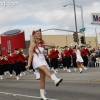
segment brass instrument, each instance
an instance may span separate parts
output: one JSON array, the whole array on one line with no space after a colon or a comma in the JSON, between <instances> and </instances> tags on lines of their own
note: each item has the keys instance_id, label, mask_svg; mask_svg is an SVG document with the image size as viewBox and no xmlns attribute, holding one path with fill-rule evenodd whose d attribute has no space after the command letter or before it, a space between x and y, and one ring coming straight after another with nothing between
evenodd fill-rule
<instances>
[{"instance_id":1,"label":"brass instrument","mask_svg":"<svg viewBox=\"0 0 100 100\"><path fill-rule=\"evenodd\" d=\"M8 60L8 57L4 55L3 54L3 58L6 60Z\"/></svg>"},{"instance_id":2,"label":"brass instrument","mask_svg":"<svg viewBox=\"0 0 100 100\"><path fill-rule=\"evenodd\" d=\"M18 50L21 52L23 52L23 49L21 48Z\"/></svg>"},{"instance_id":3,"label":"brass instrument","mask_svg":"<svg viewBox=\"0 0 100 100\"><path fill-rule=\"evenodd\" d=\"M60 46L56 46L57 50L58 49L62 48Z\"/></svg>"}]
</instances>

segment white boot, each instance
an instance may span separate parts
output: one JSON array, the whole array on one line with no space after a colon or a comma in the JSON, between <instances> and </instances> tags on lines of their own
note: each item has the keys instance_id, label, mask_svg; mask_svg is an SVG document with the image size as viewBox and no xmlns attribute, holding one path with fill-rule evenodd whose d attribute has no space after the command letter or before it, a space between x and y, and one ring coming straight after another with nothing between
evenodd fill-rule
<instances>
[{"instance_id":1,"label":"white boot","mask_svg":"<svg viewBox=\"0 0 100 100\"><path fill-rule=\"evenodd\" d=\"M82 68L79 68L80 72L78 73L82 73Z\"/></svg>"},{"instance_id":2,"label":"white boot","mask_svg":"<svg viewBox=\"0 0 100 100\"><path fill-rule=\"evenodd\" d=\"M51 70L54 71L54 68L52 66Z\"/></svg>"},{"instance_id":3,"label":"white boot","mask_svg":"<svg viewBox=\"0 0 100 100\"><path fill-rule=\"evenodd\" d=\"M20 79L17 75L16 78L16 80L19 80Z\"/></svg>"},{"instance_id":4,"label":"white boot","mask_svg":"<svg viewBox=\"0 0 100 100\"><path fill-rule=\"evenodd\" d=\"M67 69L63 68L64 71Z\"/></svg>"},{"instance_id":5,"label":"white boot","mask_svg":"<svg viewBox=\"0 0 100 100\"><path fill-rule=\"evenodd\" d=\"M57 74L58 73L55 69L54 72L54 74Z\"/></svg>"},{"instance_id":6,"label":"white boot","mask_svg":"<svg viewBox=\"0 0 100 100\"><path fill-rule=\"evenodd\" d=\"M48 100L45 96L45 90L44 89L40 89L40 92L41 100Z\"/></svg>"},{"instance_id":7,"label":"white boot","mask_svg":"<svg viewBox=\"0 0 100 100\"><path fill-rule=\"evenodd\" d=\"M23 75L22 71L20 74L20 77L24 76Z\"/></svg>"},{"instance_id":8,"label":"white boot","mask_svg":"<svg viewBox=\"0 0 100 100\"><path fill-rule=\"evenodd\" d=\"M32 70L32 69L28 71L30 72L34 71Z\"/></svg>"},{"instance_id":9,"label":"white boot","mask_svg":"<svg viewBox=\"0 0 100 100\"><path fill-rule=\"evenodd\" d=\"M58 69L54 69L57 71L58 71Z\"/></svg>"},{"instance_id":10,"label":"white boot","mask_svg":"<svg viewBox=\"0 0 100 100\"><path fill-rule=\"evenodd\" d=\"M4 71L4 75L7 75L6 71L5 73Z\"/></svg>"},{"instance_id":11,"label":"white boot","mask_svg":"<svg viewBox=\"0 0 100 100\"><path fill-rule=\"evenodd\" d=\"M3 75L0 76L1 80L3 80Z\"/></svg>"},{"instance_id":12,"label":"white boot","mask_svg":"<svg viewBox=\"0 0 100 100\"><path fill-rule=\"evenodd\" d=\"M87 67L82 67L86 70L87 70Z\"/></svg>"},{"instance_id":13,"label":"white boot","mask_svg":"<svg viewBox=\"0 0 100 100\"><path fill-rule=\"evenodd\" d=\"M59 83L61 83L63 79L61 77L60 79L55 76L55 74L53 74L52 73L51 78L55 83L56 86L59 86Z\"/></svg>"},{"instance_id":14,"label":"white boot","mask_svg":"<svg viewBox=\"0 0 100 100\"><path fill-rule=\"evenodd\" d=\"M74 68L75 71L78 71L76 70L78 69Z\"/></svg>"},{"instance_id":15,"label":"white boot","mask_svg":"<svg viewBox=\"0 0 100 100\"><path fill-rule=\"evenodd\" d=\"M5 73L10 75L9 71L8 71Z\"/></svg>"},{"instance_id":16,"label":"white boot","mask_svg":"<svg viewBox=\"0 0 100 100\"><path fill-rule=\"evenodd\" d=\"M12 77L12 74L10 74L10 77Z\"/></svg>"},{"instance_id":17,"label":"white boot","mask_svg":"<svg viewBox=\"0 0 100 100\"><path fill-rule=\"evenodd\" d=\"M69 68L69 73L71 73L71 70Z\"/></svg>"},{"instance_id":18,"label":"white boot","mask_svg":"<svg viewBox=\"0 0 100 100\"><path fill-rule=\"evenodd\" d=\"M67 69L67 72L71 73L71 70L69 69Z\"/></svg>"},{"instance_id":19,"label":"white boot","mask_svg":"<svg viewBox=\"0 0 100 100\"><path fill-rule=\"evenodd\" d=\"M26 72L24 70L23 75L26 75Z\"/></svg>"}]
</instances>

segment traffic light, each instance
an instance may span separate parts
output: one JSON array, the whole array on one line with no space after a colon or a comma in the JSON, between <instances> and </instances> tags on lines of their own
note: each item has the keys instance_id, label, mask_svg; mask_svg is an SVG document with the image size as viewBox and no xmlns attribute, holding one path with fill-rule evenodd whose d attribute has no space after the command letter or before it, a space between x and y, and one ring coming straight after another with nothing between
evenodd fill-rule
<instances>
[{"instance_id":1,"label":"traffic light","mask_svg":"<svg viewBox=\"0 0 100 100\"><path fill-rule=\"evenodd\" d=\"M81 43L84 44L85 44L85 40L83 35L80 39L81 39Z\"/></svg>"},{"instance_id":2,"label":"traffic light","mask_svg":"<svg viewBox=\"0 0 100 100\"><path fill-rule=\"evenodd\" d=\"M78 35L75 31L73 35L74 41L74 42L78 42Z\"/></svg>"}]
</instances>

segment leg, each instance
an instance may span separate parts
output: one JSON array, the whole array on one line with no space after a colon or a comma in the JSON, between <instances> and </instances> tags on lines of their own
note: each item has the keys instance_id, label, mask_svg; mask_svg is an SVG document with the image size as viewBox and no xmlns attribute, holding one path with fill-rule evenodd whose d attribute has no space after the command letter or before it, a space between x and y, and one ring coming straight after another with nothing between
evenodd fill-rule
<instances>
[{"instance_id":1,"label":"leg","mask_svg":"<svg viewBox=\"0 0 100 100\"><path fill-rule=\"evenodd\" d=\"M73 58L73 65L75 72L77 67L76 61L76 58Z\"/></svg>"},{"instance_id":2,"label":"leg","mask_svg":"<svg viewBox=\"0 0 100 100\"><path fill-rule=\"evenodd\" d=\"M40 65L39 70L45 73L45 76L46 74L48 78L51 78L51 74L46 66L41 66ZM41 78L41 75L40 76Z\"/></svg>"},{"instance_id":3,"label":"leg","mask_svg":"<svg viewBox=\"0 0 100 100\"><path fill-rule=\"evenodd\" d=\"M40 72L40 89L45 89L45 77L46 77L45 73L41 70L39 70Z\"/></svg>"},{"instance_id":4,"label":"leg","mask_svg":"<svg viewBox=\"0 0 100 100\"><path fill-rule=\"evenodd\" d=\"M12 77L13 68L13 64L9 64L9 67L10 77Z\"/></svg>"},{"instance_id":5,"label":"leg","mask_svg":"<svg viewBox=\"0 0 100 100\"><path fill-rule=\"evenodd\" d=\"M82 72L81 64L83 63L77 62L77 65L80 71L81 74Z\"/></svg>"},{"instance_id":6,"label":"leg","mask_svg":"<svg viewBox=\"0 0 100 100\"><path fill-rule=\"evenodd\" d=\"M40 72L40 92L41 100L47 100L47 98L45 96L45 77L46 77L45 73L41 70L39 70Z\"/></svg>"},{"instance_id":7,"label":"leg","mask_svg":"<svg viewBox=\"0 0 100 100\"><path fill-rule=\"evenodd\" d=\"M54 73L57 74L58 72L57 73L58 63L58 59L56 58L54 58Z\"/></svg>"},{"instance_id":8,"label":"leg","mask_svg":"<svg viewBox=\"0 0 100 100\"><path fill-rule=\"evenodd\" d=\"M3 79L4 69L4 65L0 65L0 77L2 81Z\"/></svg>"},{"instance_id":9,"label":"leg","mask_svg":"<svg viewBox=\"0 0 100 100\"><path fill-rule=\"evenodd\" d=\"M63 79L61 77L60 79L55 76L55 74L52 74L51 76L51 74L46 66L41 66L40 65L39 70L42 70L45 74L46 75L54 81L56 86L59 86L59 83L61 83Z\"/></svg>"}]
</instances>

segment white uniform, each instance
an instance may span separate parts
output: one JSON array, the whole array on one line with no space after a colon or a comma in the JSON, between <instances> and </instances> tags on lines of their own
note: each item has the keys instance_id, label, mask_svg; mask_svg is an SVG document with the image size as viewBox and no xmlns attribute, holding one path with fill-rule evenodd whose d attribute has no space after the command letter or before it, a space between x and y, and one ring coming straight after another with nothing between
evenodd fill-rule
<instances>
[{"instance_id":1,"label":"white uniform","mask_svg":"<svg viewBox=\"0 0 100 100\"><path fill-rule=\"evenodd\" d=\"M44 65L49 69L49 67L45 59L44 52L44 48L42 47L37 47L39 48L35 50L36 52L37 53L33 52L33 65L34 69L36 69L41 66Z\"/></svg>"},{"instance_id":2,"label":"white uniform","mask_svg":"<svg viewBox=\"0 0 100 100\"><path fill-rule=\"evenodd\" d=\"M76 58L77 56L76 62L83 62L83 61L80 50L77 49L76 54Z\"/></svg>"}]
</instances>

